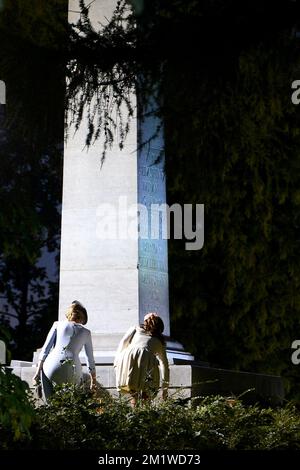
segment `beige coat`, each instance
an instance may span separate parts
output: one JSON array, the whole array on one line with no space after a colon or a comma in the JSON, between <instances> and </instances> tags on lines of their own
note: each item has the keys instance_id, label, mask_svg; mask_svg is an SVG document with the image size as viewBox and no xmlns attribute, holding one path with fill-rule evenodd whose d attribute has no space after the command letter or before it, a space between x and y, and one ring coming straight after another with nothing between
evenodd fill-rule
<instances>
[{"instance_id":1,"label":"beige coat","mask_svg":"<svg viewBox=\"0 0 300 470\"><path fill-rule=\"evenodd\" d=\"M144 331L142 327L137 326L129 328L120 342L116 355L114 364L116 375L116 384L119 391L124 391L143 392L156 394L160 385L160 379L159 368L161 373L162 388L167 388L169 383L169 367L167 358L165 345L156 337L152 336Z\"/></svg>"}]
</instances>

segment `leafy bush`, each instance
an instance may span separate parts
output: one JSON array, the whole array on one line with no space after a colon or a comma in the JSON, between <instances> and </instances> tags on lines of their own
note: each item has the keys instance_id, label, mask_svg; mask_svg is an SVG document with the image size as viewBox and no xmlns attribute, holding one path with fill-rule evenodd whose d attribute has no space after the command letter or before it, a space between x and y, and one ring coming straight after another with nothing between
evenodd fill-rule
<instances>
[{"instance_id":1,"label":"leafy bush","mask_svg":"<svg viewBox=\"0 0 300 470\"><path fill-rule=\"evenodd\" d=\"M274 408L257 405L244 405L240 400L218 396L200 397L195 400L169 399L164 402L156 401L141 404L133 410L125 398L114 399L109 394L101 393L96 396L82 387L71 385L56 388L56 392L47 405L36 406L34 416L32 406L24 385L17 377L1 371L1 381L4 377L8 385L4 394L1 385L1 397L6 397L4 402L1 398L1 432L5 429L4 440L1 434L1 448L18 449L81 450L200 450L249 450L300 449L300 412L291 403L281 407Z\"/></svg>"},{"instance_id":2,"label":"leafy bush","mask_svg":"<svg viewBox=\"0 0 300 470\"><path fill-rule=\"evenodd\" d=\"M281 408L263 408L257 405L245 406L238 400L229 400L223 397L216 396L203 399L201 404L195 409L193 417L193 424L204 440L202 444L207 440L205 448L214 448L256 450L287 449L300 449L300 413L291 403Z\"/></svg>"},{"instance_id":3,"label":"leafy bush","mask_svg":"<svg viewBox=\"0 0 300 470\"><path fill-rule=\"evenodd\" d=\"M133 410L124 398L116 399L104 395L96 397L82 388L74 386L58 388L50 403L37 409L36 422L32 431L34 438L34 448L48 449L141 450L159 450L194 449L198 450L221 449L300 449L300 412L291 404L276 408L263 408L258 405L245 406L240 400L217 396L213 396L190 401L170 399L164 402L157 401L142 404Z\"/></svg>"},{"instance_id":4,"label":"leafy bush","mask_svg":"<svg viewBox=\"0 0 300 470\"><path fill-rule=\"evenodd\" d=\"M5 449L14 446L21 445L22 442L30 439L30 428L35 415L35 411L29 391L28 385L8 369L0 366L0 444L0 449Z\"/></svg>"}]
</instances>

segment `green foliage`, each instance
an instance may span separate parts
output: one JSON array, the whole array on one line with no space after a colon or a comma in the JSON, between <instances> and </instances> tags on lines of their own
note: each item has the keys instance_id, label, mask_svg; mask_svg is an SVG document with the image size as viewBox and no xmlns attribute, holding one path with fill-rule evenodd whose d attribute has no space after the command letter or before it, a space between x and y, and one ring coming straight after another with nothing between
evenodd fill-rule
<instances>
[{"instance_id":1,"label":"green foliage","mask_svg":"<svg viewBox=\"0 0 300 470\"><path fill-rule=\"evenodd\" d=\"M34 416L34 407L29 392L27 384L9 370L0 366L0 449L5 449L15 445L17 446L21 445L22 441L29 439L30 435L30 429Z\"/></svg>"},{"instance_id":2,"label":"green foliage","mask_svg":"<svg viewBox=\"0 0 300 470\"><path fill-rule=\"evenodd\" d=\"M11 330L8 319L12 317L16 330L11 336L13 341L10 345L23 359L32 357L33 347L39 347L52 320L50 316L57 313L57 305L53 305L57 296L56 292L52 285L56 283L48 278L47 270L40 261L46 252L52 253L58 250L59 242L60 210L59 206L61 195L61 152L55 148L45 148L48 154L43 154L32 141L24 141L16 129L6 133L7 138L0 147L0 200L1 204L0 227L0 286L1 304L0 321ZM44 315L49 319L41 338L33 334L35 320L40 318Z\"/></svg>"},{"instance_id":3,"label":"green foliage","mask_svg":"<svg viewBox=\"0 0 300 470\"><path fill-rule=\"evenodd\" d=\"M179 69L185 67L183 75L170 66L169 77L165 87L167 99L167 151L171 158L168 162L169 203L205 203L205 244L200 252L185 252L182 242L170 241L170 267L171 309L174 321L172 334L179 339L201 359L221 367L283 375L288 392L297 396L300 370L291 363L291 345L299 332L300 300L299 226L300 214L297 196L300 183L300 158L299 109L291 103L290 85L298 70L297 44L288 31L273 38L271 43L268 39L224 56L219 63L220 69L216 74L213 55L198 71L192 62L185 61Z\"/></svg>"},{"instance_id":4,"label":"green foliage","mask_svg":"<svg viewBox=\"0 0 300 470\"><path fill-rule=\"evenodd\" d=\"M1 368L0 373L0 448L11 450L25 449L44 450L181 450L195 450L240 449L249 450L300 449L300 412L291 403L278 408L266 408L256 405L244 405L238 398L214 396L204 398L198 397L190 402L179 398L140 404L133 410L125 398L114 399L103 390L96 396L82 387L71 385L57 387L54 395L47 405L39 405L34 408L26 385L19 378Z\"/></svg>"},{"instance_id":5,"label":"green foliage","mask_svg":"<svg viewBox=\"0 0 300 470\"><path fill-rule=\"evenodd\" d=\"M237 399L228 399L224 397L214 396L193 400L191 404L187 404L186 400L170 399L164 402L157 401L139 405L133 410L125 399L114 399L105 395L97 398L80 387L72 386L58 387L50 403L36 408L36 416L31 431L31 438L24 443L24 448L71 450L164 450L193 449L199 450L236 449L300 449L300 415L298 410L290 404L280 408L263 408L257 405L247 406Z\"/></svg>"},{"instance_id":6,"label":"green foliage","mask_svg":"<svg viewBox=\"0 0 300 470\"><path fill-rule=\"evenodd\" d=\"M53 54L53 50L62 39L67 11L65 1L59 0L50 3L37 0L29 3L22 0L5 1L0 14L0 38L2 46L0 52L0 78L6 81L7 97L5 111L1 108L0 125L1 129L0 156L0 202L1 206L0 223L0 290L1 302L0 321L10 332L10 348L13 355L23 359L31 359L33 351L43 343L46 333L57 314L58 281L48 274L54 267L47 266L50 257L53 265L60 260L57 254L59 245L63 133L64 119L63 109L64 103L65 77L60 61Z\"/></svg>"},{"instance_id":7,"label":"green foliage","mask_svg":"<svg viewBox=\"0 0 300 470\"><path fill-rule=\"evenodd\" d=\"M20 138L40 146L44 152L49 144L56 145L64 140L62 130L64 118L65 68L65 55L61 56L67 34L67 20L68 2L64 0L53 0L49 3L42 0L34 0L29 2L25 0L4 0L4 5L0 13L0 39L1 43L0 58L0 73L1 79L6 81L7 89L7 126L15 131Z\"/></svg>"},{"instance_id":8,"label":"green foliage","mask_svg":"<svg viewBox=\"0 0 300 470\"><path fill-rule=\"evenodd\" d=\"M300 432L299 411L291 404L284 407L275 409L267 408L264 409L257 405L245 406L238 400L229 400L223 397L205 397L202 402L195 410L195 417L196 425L203 436L211 436L207 443L212 448L218 448L252 450L296 449L300 449Z\"/></svg>"}]
</instances>

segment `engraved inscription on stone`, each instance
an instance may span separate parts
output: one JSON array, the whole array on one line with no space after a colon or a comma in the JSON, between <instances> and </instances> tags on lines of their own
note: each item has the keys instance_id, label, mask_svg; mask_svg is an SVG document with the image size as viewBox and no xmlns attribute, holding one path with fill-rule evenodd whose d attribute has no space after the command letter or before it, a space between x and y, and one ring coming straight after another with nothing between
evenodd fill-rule
<instances>
[{"instance_id":1,"label":"engraved inscription on stone","mask_svg":"<svg viewBox=\"0 0 300 470\"><path fill-rule=\"evenodd\" d=\"M149 213L140 217L139 224L142 226L147 223L152 224L153 220L159 221L159 228L154 231L152 225L148 231L148 238L142 237L139 238L139 307L140 321L142 321L144 314L150 311L155 311L159 313L165 322L166 328L165 334L169 335L169 309L168 286L168 263L167 240L162 238L163 229L162 224L167 222L162 220L162 217L152 217L153 214L159 211L151 206L155 204L160 205L166 203L166 182L164 168L164 156L161 151L162 147L163 137L162 133L153 140L149 146L142 147L138 153L138 202L146 206ZM151 128L155 130L155 124L150 117L150 122L146 118L142 125L147 128L144 134L149 135ZM140 234L145 232L141 226ZM154 232L156 236L152 238Z\"/></svg>"},{"instance_id":2,"label":"engraved inscription on stone","mask_svg":"<svg viewBox=\"0 0 300 470\"><path fill-rule=\"evenodd\" d=\"M155 258L150 258L146 256L141 256L140 259L139 266L140 268L144 268L156 270L163 272L167 272L168 268L166 260L162 260Z\"/></svg>"}]
</instances>

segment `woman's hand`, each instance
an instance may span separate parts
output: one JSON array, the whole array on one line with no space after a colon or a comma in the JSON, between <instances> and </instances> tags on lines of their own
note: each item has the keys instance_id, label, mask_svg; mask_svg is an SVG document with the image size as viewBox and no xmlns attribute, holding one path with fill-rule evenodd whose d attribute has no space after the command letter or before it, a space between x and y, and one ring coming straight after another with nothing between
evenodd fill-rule
<instances>
[{"instance_id":1,"label":"woman's hand","mask_svg":"<svg viewBox=\"0 0 300 470\"><path fill-rule=\"evenodd\" d=\"M39 361L37 365L37 368L32 380L35 385L36 385L41 381L40 376L41 368L42 370L43 361Z\"/></svg>"},{"instance_id":2,"label":"woman's hand","mask_svg":"<svg viewBox=\"0 0 300 470\"><path fill-rule=\"evenodd\" d=\"M38 370L35 374L32 379L33 382L36 386L40 381L40 370Z\"/></svg>"},{"instance_id":3,"label":"woman's hand","mask_svg":"<svg viewBox=\"0 0 300 470\"><path fill-rule=\"evenodd\" d=\"M90 385L90 389L91 391L95 391L97 388L97 384L96 375L95 373L91 373L90 376L90 381L91 379Z\"/></svg>"},{"instance_id":4,"label":"woman's hand","mask_svg":"<svg viewBox=\"0 0 300 470\"><path fill-rule=\"evenodd\" d=\"M95 383L91 383L90 387L90 391L92 392L96 392L97 390L97 384Z\"/></svg>"}]
</instances>

